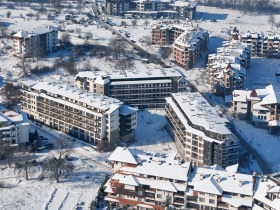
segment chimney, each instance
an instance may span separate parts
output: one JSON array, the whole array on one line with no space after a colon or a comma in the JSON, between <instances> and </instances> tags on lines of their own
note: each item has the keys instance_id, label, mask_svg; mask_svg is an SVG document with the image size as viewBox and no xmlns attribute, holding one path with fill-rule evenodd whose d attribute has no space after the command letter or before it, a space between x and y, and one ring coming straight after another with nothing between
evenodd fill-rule
<instances>
[{"instance_id":1,"label":"chimney","mask_svg":"<svg viewBox=\"0 0 280 210\"><path fill-rule=\"evenodd\" d=\"M243 180L241 178L239 181L239 187L242 187L243 183Z\"/></svg>"},{"instance_id":2,"label":"chimney","mask_svg":"<svg viewBox=\"0 0 280 210\"><path fill-rule=\"evenodd\" d=\"M204 178L204 174L202 172L200 175L200 180L203 180Z\"/></svg>"},{"instance_id":3,"label":"chimney","mask_svg":"<svg viewBox=\"0 0 280 210\"><path fill-rule=\"evenodd\" d=\"M221 181L221 177L219 176L217 176L217 182L220 183Z\"/></svg>"},{"instance_id":4,"label":"chimney","mask_svg":"<svg viewBox=\"0 0 280 210\"><path fill-rule=\"evenodd\" d=\"M264 176L263 180L265 181L263 182L267 182L267 176Z\"/></svg>"},{"instance_id":5,"label":"chimney","mask_svg":"<svg viewBox=\"0 0 280 210\"><path fill-rule=\"evenodd\" d=\"M266 190L267 192L270 188L270 184L266 184Z\"/></svg>"}]
</instances>

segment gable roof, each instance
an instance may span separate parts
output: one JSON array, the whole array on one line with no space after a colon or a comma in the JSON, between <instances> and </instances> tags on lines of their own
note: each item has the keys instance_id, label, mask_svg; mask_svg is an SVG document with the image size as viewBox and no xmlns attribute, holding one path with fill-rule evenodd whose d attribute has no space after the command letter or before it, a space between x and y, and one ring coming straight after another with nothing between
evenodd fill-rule
<instances>
[{"instance_id":1,"label":"gable roof","mask_svg":"<svg viewBox=\"0 0 280 210\"><path fill-rule=\"evenodd\" d=\"M117 147L114 151L110 156L108 159L108 160L113 161L124 162L126 163L137 164L137 160L136 159L129 149L125 147Z\"/></svg>"},{"instance_id":2,"label":"gable roof","mask_svg":"<svg viewBox=\"0 0 280 210\"><path fill-rule=\"evenodd\" d=\"M215 179L214 180L213 176L209 176L211 177L208 177L201 181L200 185L196 185L194 186L194 190L197 191L208 193L216 194L217 195L222 195L223 191L223 190L219 185Z\"/></svg>"}]
</instances>

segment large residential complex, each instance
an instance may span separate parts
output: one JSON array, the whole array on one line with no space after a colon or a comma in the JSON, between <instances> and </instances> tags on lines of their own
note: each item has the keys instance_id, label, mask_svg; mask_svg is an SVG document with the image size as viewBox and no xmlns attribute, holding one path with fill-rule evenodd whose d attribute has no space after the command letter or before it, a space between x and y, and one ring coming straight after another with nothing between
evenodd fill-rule
<instances>
[{"instance_id":1,"label":"large residential complex","mask_svg":"<svg viewBox=\"0 0 280 210\"><path fill-rule=\"evenodd\" d=\"M194 161L199 166L218 164L224 167L230 165L238 163L238 155L239 145L236 139L226 125L228 123L227 119L219 116L215 108L210 106L203 96L199 92L193 93L182 93L172 94L172 97L166 99L166 105L165 109L168 122L168 128L175 141L175 144L181 156L188 161Z\"/></svg>"},{"instance_id":2,"label":"large residential complex","mask_svg":"<svg viewBox=\"0 0 280 210\"><path fill-rule=\"evenodd\" d=\"M0 141L3 141L11 145L19 145L24 144L29 142L29 124L28 119L26 113L22 112L17 112L13 110L0 110Z\"/></svg>"},{"instance_id":3,"label":"large residential complex","mask_svg":"<svg viewBox=\"0 0 280 210\"><path fill-rule=\"evenodd\" d=\"M248 119L254 126L258 127L269 128L269 133L275 133L280 131L280 95L279 88L272 85L269 85L262 89L244 90L237 90L233 91L232 96L232 108L233 116L242 119Z\"/></svg>"},{"instance_id":4,"label":"large residential complex","mask_svg":"<svg viewBox=\"0 0 280 210\"><path fill-rule=\"evenodd\" d=\"M250 55L250 48L245 44L235 40L228 42L223 42L223 46L217 49L217 54L210 54L208 57L208 82L211 86L211 91L218 94L225 96L231 94L233 90L245 89L244 87L246 76L246 71L249 67L251 58Z\"/></svg>"},{"instance_id":5,"label":"large residential complex","mask_svg":"<svg viewBox=\"0 0 280 210\"><path fill-rule=\"evenodd\" d=\"M61 131L80 139L93 144L97 144L108 141L112 145L116 145L120 139L124 141L134 140L134 131L136 127L136 115L137 109L125 105L119 100L95 93L90 93L85 90L79 90L68 84L63 84L52 82L44 82L26 81L22 83L23 93L21 106L22 110L28 114L30 118L43 123L53 128Z\"/></svg>"},{"instance_id":6,"label":"large residential complex","mask_svg":"<svg viewBox=\"0 0 280 210\"><path fill-rule=\"evenodd\" d=\"M252 56L256 56L274 58L280 58L280 35L273 31L266 33L268 34L248 32L246 33L240 33L235 27L234 29L231 33L231 38L239 38L240 41L247 44L247 45L251 47L252 52Z\"/></svg>"},{"instance_id":7,"label":"large residential complex","mask_svg":"<svg viewBox=\"0 0 280 210\"><path fill-rule=\"evenodd\" d=\"M172 44L174 62L187 69L190 69L199 59L203 53L207 51L208 48L209 36L208 32L202 29L197 26L195 27L191 25L175 25L170 26L160 25L155 26L152 31L152 43L160 46Z\"/></svg>"},{"instance_id":8,"label":"large residential complex","mask_svg":"<svg viewBox=\"0 0 280 210\"><path fill-rule=\"evenodd\" d=\"M14 55L18 57L33 57L42 56L45 54L50 53L56 50L58 41L57 39L58 35L58 29L52 26L47 26L43 25L43 26L27 30L23 30L13 35L12 40L13 38L13 43Z\"/></svg>"},{"instance_id":9,"label":"large residential complex","mask_svg":"<svg viewBox=\"0 0 280 210\"><path fill-rule=\"evenodd\" d=\"M165 103L165 97L171 96L171 93L183 92L188 89L187 80L178 70L172 68L170 69L135 70L118 71L108 72L98 72L86 71L78 73L75 79L77 88L96 93L100 93L120 100L127 104L140 107L138 108L151 107L164 107Z\"/></svg>"},{"instance_id":10,"label":"large residential complex","mask_svg":"<svg viewBox=\"0 0 280 210\"><path fill-rule=\"evenodd\" d=\"M231 210L252 209L253 203L253 194L254 190L255 176L242 174L237 173L238 165L230 166L224 169L218 165L202 168L181 160L178 154L162 154L127 148L118 147L111 155L109 159L113 164L114 173L105 185L105 191L107 194L105 198L112 206L123 208L129 207L131 209L149 209L164 210L167 199L169 199L169 204L178 209L216 209Z\"/></svg>"},{"instance_id":11,"label":"large residential complex","mask_svg":"<svg viewBox=\"0 0 280 210\"><path fill-rule=\"evenodd\" d=\"M108 15L112 15L123 16L127 14L135 15L143 18L147 18L151 17L155 18L166 17L174 19L187 19L191 20L195 17L196 11L197 2L194 0L181 1L181 0L177 1L165 0L152 1L146 0L106 0L106 11Z\"/></svg>"}]
</instances>

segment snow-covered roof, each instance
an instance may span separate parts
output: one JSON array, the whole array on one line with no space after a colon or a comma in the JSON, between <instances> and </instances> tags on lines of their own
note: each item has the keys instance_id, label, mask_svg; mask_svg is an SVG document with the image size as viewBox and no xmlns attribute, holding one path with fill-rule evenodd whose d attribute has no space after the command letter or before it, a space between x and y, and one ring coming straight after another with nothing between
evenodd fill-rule
<instances>
[{"instance_id":1,"label":"snow-covered roof","mask_svg":"<svg viewBox=\"0 0 280 210\"><path fill-rule=\"evenodd\" d=\"M41 95L45 97L49 97L53 100L60 101L60 103L66 103L71 107L75 106L80 109L84 108L89 111L91 111L91 107L110 113L112 111L122 106L123 102L122 102L117 99L112 98L101 94L93 93L83 90L76 89L74 86L68 84L55 82L44 82L32 83L23 81L22 84L27 86L32 89L36 91L38 95ZM74 100L76 103L71 102ZM27 85L31 84L31 86Z\"/></svg>"},{"instance_id":2,"label":"snow-covered roof","mask_svg":"<svg viewBox=\"0 0 280 210\"><path fill-rule=\"evenodd\" d=\"M129 80L146 79L146 81L149 80L159 78L166 78L166 79L174 77L179 77L184 76L175 68L165 68L163 69L158 69L138 70L132 70L114 71L108 72L110 71L100 71L96 72L90 71L84 71L80 72L76 75L75 79L80 78L85 78L90 79L94 81L98 80L99 81L101 76L105 82L102 83L108 83L109 81L113 82ZM109 80L105 80L106 77Z\"/></svg>"},{"instance_id":3,"label":"snow-covered roof","mask_svg":"<svg viewBox=\"0 0 280 210\"><path fill-rule=\"evenodd\" d=\"M27 116L25 112L19 112L12 110L0 110L0 122L5 122L6 124L6 126L14 124L16 124L21 123L19 124L25 123L29 123L28 120Z\"/></svg>"},{"instance_id":4,"label":"snow-covered roof","mask_svg":"<svg viewBox=\"0 0 280 210\"><path fill-rule=\"evenodd\" d=\"M243 90L234 90L233 93L233 101L236 102L247 102L245 101L250 100L261 101L257 103L256 103L253 105L253 109L258 110L269 110L263 105L275 104L280 103L280 92L279 88L274 86L275 85L268 85L263 89Z\"/></svg>"},{"instance_id":5,"label":"snow-covered roof","mask_svg":"<svg viewBox=\"0 0 280 210\"><path fill-rule=\"evenodd\" d=\"M136 165L132 167L124 165L119 170L123 173L143 174L148 175L159 177L184 181L186 182L188 179L188 175L190 167L190 162L182 163L176 158L177 154L167 154L165 155L157 153L151 153L140 150L129 148L117 147L114 151L109 158L110 161L132 164Z\"/></svg>"},{"instance_id":6,"label":"snow-covered roof","mask_svg":"<svg viewBox=\"0 0 280 210\"><path fill-rule=\"evenodd\" d=\"M209 168L195 167L195 169L191 172L190 177L188 184L189 186L193 186L195 190L199 191L218 195L222 195L223 192L243 194L244 195L253 196L253 189L254 185L253 180L253 176L251 175L236 173L224 170L217 170Z\"/></svg>"},{"instance_id":7,"label":"snow-covered roof","mask_svg":"<svg viewBox=\"0 0 280 210\"><path fill-rule=\"evenodd\" d=\"M52 32L54 31L58 31L58 29L56 27L48 25L49 26L44 25L43 26L37 27L31 29L19 31L19 32L13 35L13 37L23 38L25 39L30 37L39 35Z\"/></svg>"},{"instance_id":8,"label":"snow-covered roof","mask_svg":"<svg viewBox=\"0 0 280 210\"><path fill-rule=\"evenodd\" d=\"M125 105L123 105L120 110L120 114L125 115L125 116L133 113L138 111L138 109L136 108Z\"/></svg>"},{"instance_id":9,"label":"snow-covered roof","mask_svg":"<svg viewBox=\"0 0 280 210\"><path fill-rule=\"evenodd\" d=\"M194 124L203 127L208 131L209 131L221 134L231 134L231 131L227 128L225 124L225 123L229 121L225 118L219 116L216 110L216 108L211 106L206 100L199 92L194 92L196 93L176 93L172 94L172 97L176 102L181 109L183 113L180 114L182 115L186 115L193 125Z\"/></svg>"},{"instance_id":10,"label":"snow-covered roof","mask_svg":"<svg viewBox=\"0 0 280 210\"><path fill-rule=\"evenodd\" d=\"M279 174L274 174L276 175L271 175L277 178L276 179L274 179L278 181L278 183L273 179L269 178L268 180L258 179L256 182L256 191L254 197L255 199L264 203L265 204L266 204L272 208L277 209L279 209L280 205L280 199L277 195L273 200L270 200L267 196L268 193L272 193L279 194L280 190L280 186L278 186L279 183Z\"/></svg>"}]
</instances>

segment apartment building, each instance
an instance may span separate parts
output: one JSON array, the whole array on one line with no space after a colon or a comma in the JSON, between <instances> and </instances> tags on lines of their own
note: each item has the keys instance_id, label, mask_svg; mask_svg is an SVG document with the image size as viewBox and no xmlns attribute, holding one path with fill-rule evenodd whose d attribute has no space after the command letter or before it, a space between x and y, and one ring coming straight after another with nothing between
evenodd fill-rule
<instances>
[{"instance_id":1,"label":"apartment building","mask_svg":"<svg viewBox=\"0 0 280 210\"><path fill-rule=\"evenodd\" d=\"M90 93L85 90L78 90L72 85L54 82L47 82L25 81L22 84L23 95L22 98L21 109L27 113L31 119L33 119L53 128L73 136L87 142L94 144L98 144L104 142L108 143L112 145L116 145L120 139L124 141L134 140L134 131L136 127L137 109L125 105L119 100L95 93Z\"/></svg>"},{"instance_id":2,"label":"apartment building","mask_svg":"<svg viewBox=\"0 0 280 210\"><path fill-rule=\"evenodd\" d=\"M193 171L190 174L188 184L188 190L186 198L186 209L207 209L212 210L216 209L231 210L251 210L253 206L253 199L255 179L255 175L250 175L238 173L237 172L238 165L229 166L224 169L218 165L203 168L199 167L195 167Z\"/></svg>"},{"instance_id":3,"label":"apartment building","mask_svg":"<svg viewBox=\"0 0 280 210\"><path fill-rule=\"evenodd\" d=\"M13 110L0 110L0 141L3 141L8 144L13 145L21 145L25 144L29 142L29 122L26 113L22 112L18 112Z\"/></svg>"},{"instance_id":4,"label":"apartment building","mask_svg":"<svg viewBox=\"0 0 280 210\"><path fill-rule=\"evenodd\" d=\"M20 31L12 36L13 41L13 45L14 55L18 57L32 57L43 56L44 54L51 53L56 50L57 46L58 29L52 26L48 26L44 25L42 26L26 30L24 30Z\"/></svg>"},{"instance_id":5,"label":"apartment building","mask_svg":"<svg viewBox=\"0 0 280 210\"><path fill-rule=\"evenodd\" d=\"M105 185L105 191L107 194L104 199L112 206L120 208L137 209L151 209L162 210L166 209L166 200L169 199L169 204L176 209L208 209L239 210L244 209L248 210L252 209L253 203L253 196L255 180L255 175L249 175L237 173L238 165L229 166L224 169L218 165L210 166L204 168L182 161L177 153L165 154L150 152L129 148L118 147L111 155L109 159L113 164L114 173L110 178Z\"/></svg>"},{"instance_id":6,"label":"apartment building","mask_svg":"<svg viewBox=\"0 0 280 210\"><path fill-rule=\"evenodd\" d=\"M270 133L276 133L280 131L280 97L279 88L273 85L269 85L262 89L244 90L234 90L232 93L232 103L231 110L234 117L242 119L246 119L250 121L253 125L257 127L268 128Z\"/></svg>"},{"instance_id":7,"label":"apartment building","mask_svg":"<svg viewBox=\"0 0 280 210\"><path fill-rule=\"evenodd\" d=\"M199 166L218 164L222 167L238 163L238 155L239 145L236 138L227 127L228 119L219 116L215 108L210 106L204 97L199 92L194 92L192 93L180 93L172 94L172 97L166 98L166 104L165 109L168 122L168 129L175 142L176 147L181 156L187 161L194 161Z\"/></svg>"},{"instance_id":8,"label":"apartment building","mask_svg":"<svg viewBox=\"0 0 280 210\"><path fill-rule=\"evenodd\" d=\"M134 70L132 70L105 72L100 71L98 72L89 71L79 72L75 78L75 82L78 89L82 89L90 91L90 92L103 94L120 100L127 104L139 107L139 108L152 107L164 107L165 103L165 97L171 96L171 93L183 92L188 90L187 80L177 69L171 68L167 69Z\"/></svg>"},{"instance_id":9,"label":"apartment building","mask_svg":"<svg viewBox=\"0 0 280 210\"><path fill-rule=\"evenodd\" d=\"M106 11L108 15L123 16L126 14L129 14L139 16L143 18L162 18L160 17L175 19L186 19L193 20L196 14L196 10L197 2L192 0L184 1L178 0L180 1L162 0L157 1L139 0L106 0Z\"/></svg>"},{"instance_id":10,"label":"apartment building","mask_svg":"<svg viewBox=\"0 0 280 210\"><path fill-rule=\"evenodd\" d=\"M259 177L256 182L256 190L254 196L254 210L278 210L280 205L280 177L279 173L274 173L276 174L266 175L268 176Z\"/></svg>"},{"instance_id":11,"label":"apartment building","mask_svg":"<svg viewBox=\"0 0 280 210\"><path fill-rule=\"evenodd\" d=\"M251 49L252 56L266 57L271 58L280 58L280 34L274 31L271 31L265 34L263 33L256 33L248 31L247 33L240 33L236 28L235 32L233 31L230 33L233 34L230 38L236 37L234 38L239 37L239 40L244 43L245 43L252 48Z\"/></svg>"},{"instance_id":12,"label":"apartment building","mask_svg":"<svg viewBox=\"0 0 280 210\"><path fill-rule=\"evenodd\" d=\"M173 56L174 62L187 69L188 69L192 68L194 64L198 61L202 54L207 51L208 47L209 40L209 36L208 31L202 29L197 26L197 27L190 26L181 34L180 34L178 38L174 38L174 42L172 46L173 48Z\"/></svg>"},{"instance_id":13,"label":"apartment building","mask_svg":"<svg viewBox=\"0 0 280 210\"><path fill-rule=\"evenodd\" d=\"M107 194L105 198L111 205L122 208L129 207L132 209L149 209L164 210L163 204L164 204L169 196L170 202L176 209L185 209L185 194L187 186L189 173L190 173L190 163L184 163L176 153L170 154L163 154L147 152L135 149L118 147L111 155L108 159L113 162L114 173L105 185L105 191Z\"/></svg>"},{"instance_id":14,"label":"apartment building","mask_svg":"<svg viewBox=\"0 0 280 210\"><path fill-rule=\"evenodd\" d=\"M251 58L250 55L250 48L245 44L241 43L238 41L233 41L229 42L224 42L222 47L217 49L217 54L208 54L208 61L207 68L208 72L207 79L208 82L211 86L211 92L219 94L225 96L230 95L233 90L244 89L244 86L246 78L246 71L249 67Z\"/></svg>"},{"instance_id":15,"label":"apartment building","mask_svg":"<svg viewBox=\"0 0 280 210\"><path fill-rule=\"evenodd\" d=\"M169 45L172 43L171 36L171 30L168 26L164 25L157 25L152 28L152 44L160 46L164 46Z\"/></svg>"}]
</instances>

